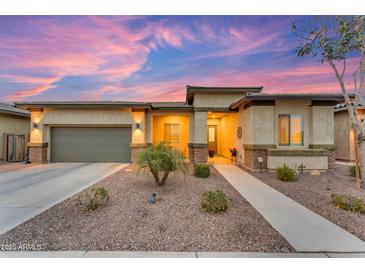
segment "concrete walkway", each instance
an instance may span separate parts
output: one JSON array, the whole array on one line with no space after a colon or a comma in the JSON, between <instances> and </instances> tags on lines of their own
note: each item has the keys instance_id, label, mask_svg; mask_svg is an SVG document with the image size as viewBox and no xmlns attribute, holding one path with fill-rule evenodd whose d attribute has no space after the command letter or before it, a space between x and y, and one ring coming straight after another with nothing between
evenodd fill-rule
<instances>
[{"instance_id":1,"label":"concrete walkway","mask_svg":"<svg viewBox=\"0 0 365 274\"><path fill-rule=\"evenodd\" d=\"M243 252L171 252L149 251L10 251L4 252L0 252L0 258L365 258L365 253L265 253Z\"/></svg>"},{"instance_id":2,"label":"concrete walkway","mask_svg":"<svg viewBox=\"0 0 365 274\"><path fill-rule=\"evenodd\" d=\"M18 225L39 214L49 208L99 181L105 177L114 173L128 164L110 163L55 163L53 164L38 165L15 171L1 173L0 178L0 234L4 233Z\"/></svg>"},{"instance_id":3,"label":"concrete walkway","mask_svg":"<svg viewBox=\"0 0 365 274\"><path fill-rule=\"evenodd\" d=\"M253 207L288 241L297 252L365 252L365 243L356 237L324 218L270 187L253 176L234 165L216 164L214 166Z\"/></svg>"}]
</instances>

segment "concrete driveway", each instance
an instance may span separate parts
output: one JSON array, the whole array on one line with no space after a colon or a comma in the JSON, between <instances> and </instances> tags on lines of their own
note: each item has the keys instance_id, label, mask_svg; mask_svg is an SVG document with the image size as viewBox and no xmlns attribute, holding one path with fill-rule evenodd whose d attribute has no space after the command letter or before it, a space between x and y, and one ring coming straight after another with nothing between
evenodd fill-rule
<instances>
[{"instance_id":1,"label":"concrete driveway","mask_svg":"<svg viewBox=\"0 0 365 274\"><path fill-rule=\"evenodd\" d=\"M60 202L121 169L128 164L110 163L54 163L50 164L40 165L20 170L2 173L0 175L0 235Z\"/></svg>"}]
</instances>

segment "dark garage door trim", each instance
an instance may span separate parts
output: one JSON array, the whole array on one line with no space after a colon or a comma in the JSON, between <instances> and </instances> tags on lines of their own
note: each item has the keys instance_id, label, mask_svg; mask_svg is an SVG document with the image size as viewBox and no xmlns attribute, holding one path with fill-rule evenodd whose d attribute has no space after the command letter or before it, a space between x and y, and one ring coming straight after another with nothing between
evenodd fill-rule
<instances>
[{"instance_id":1,"label":"dark garage door trim","mask_svg":"<svg viewBox=\"0 0 365 274\"><path fill-rule=\"evenodd\" d=\"M57 126L51 127L51 161L54 162L130 162L131 156L131 151L130 147L132 130L130 126L116 127L118 126L81 126Z\"/></svg>"}]
</instances>

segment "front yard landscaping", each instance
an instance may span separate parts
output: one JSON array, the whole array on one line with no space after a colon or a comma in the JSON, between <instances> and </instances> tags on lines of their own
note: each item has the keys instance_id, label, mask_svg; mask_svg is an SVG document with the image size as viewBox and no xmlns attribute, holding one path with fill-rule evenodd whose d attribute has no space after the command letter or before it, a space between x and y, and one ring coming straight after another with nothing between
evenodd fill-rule
<instances>
[{"instance_id":1,"label":"front yard landscaping","mask_svg":"<svg viewBox=\"0 0 365 274\"><path fill-rule=\"evenodd\" d=\"M284 182L278 179L276 173L272 172L249 172L270 186L286 195L301 204L363 240L365 240L365 215L360 213L345 210L335 206L332 202L334 195L331 199L331 195L334 194L356 197L365 201L365 189L357 190L355 187L355 179L350 174L348 166L340 165L336 165L336 168L323 173L319 176L314 176L306 172L299 175L297 181L291 182Z\"/></svg>"},{"instance_id":2,"label":"front yard landscaping","mask_svg":"<svg viewBox=\"0 0 365 274\"><path fill-rule=\"evenodd\" d=\"M40 244L43 250L88 250L193 251L240 251L263 252L280 252L287 250L293 251L284 238L270 226L268 222L211 166L211 175L207 178L199 178L194 176L194 170L191 165L187 174L177 173L171 173L165 185L157 186L152 175L145 173L137 174L137 167L133 165L108 177L96 184L91 188L105 187L110 195L109 201L105 206L91 212L78 204L76 197L68 199L5 234L0 236L0 245L21 243ZM219 214L209 214L201 209L202 196L206 191L222 190L229 200L229 207L226 211ZM153 193L157 194L157 204L150 204L149 199Z\"/></svg>"}]
</instances>

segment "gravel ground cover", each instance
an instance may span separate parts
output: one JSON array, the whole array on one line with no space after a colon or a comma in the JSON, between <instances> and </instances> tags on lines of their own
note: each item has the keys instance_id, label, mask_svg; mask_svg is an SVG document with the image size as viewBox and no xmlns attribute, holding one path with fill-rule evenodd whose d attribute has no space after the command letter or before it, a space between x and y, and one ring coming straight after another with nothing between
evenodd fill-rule
<instances>
[{"instance_id":1,"label":"gravel ground cover","mask_svg":"<svg viewBox=\"0 0 365 274\"><path fill-rule=\"evenodd\" d=\"M0 236L0 245L16 245L22 243L41 245L42 250L88 250L191 251L236 251L271 252L294 251L281 235L269 225L261 215L212 167L212 175L208 179L197 178L192 175L192 167L186 176L179 174L172 175L165 186L159 187L155 185L152 178L148 175L143 174L137 175L135 167L131 166L102 180L94 186L105 186L109 191L111 196L107 206L94 212L86 211L78 205L73 197L57 205L5 234ZM230 199L231 207L228 211L219 215L211 215L202 211L200 207L200 197L206 190L223 190ZM153 205L148 204L148 198L153 193L157 193L157 203Z\"/></svg>"},{"instance_id":2,"label":"gravel ground cover","mask_svg":"<svg viewBox=\"0 0 365 274\"><path fill-rule=\"evenodd\" d=\"M358 237L365 241L365 215L340 209L331 204L330 199L331 194L349 194L365 200L365 189L357 190L355 187L355 179L349 175L348 167L343 165L336 165L336 168L323 173L319 176L313 176L308 173L301 174L298 181L294 182L282 182L276 178L276 173L272 172L249 172L270 186L286 195L301 204Z\"/></svg>"}]
</instances>

